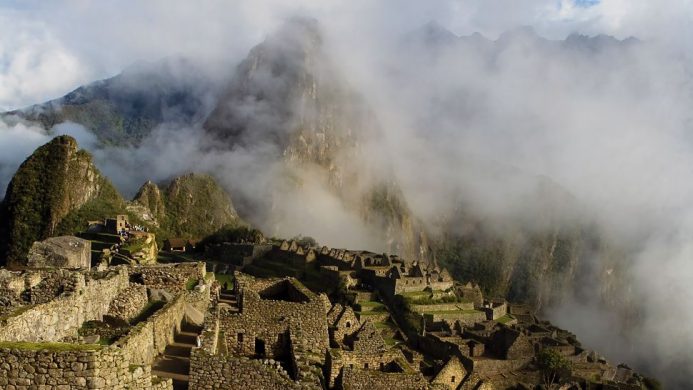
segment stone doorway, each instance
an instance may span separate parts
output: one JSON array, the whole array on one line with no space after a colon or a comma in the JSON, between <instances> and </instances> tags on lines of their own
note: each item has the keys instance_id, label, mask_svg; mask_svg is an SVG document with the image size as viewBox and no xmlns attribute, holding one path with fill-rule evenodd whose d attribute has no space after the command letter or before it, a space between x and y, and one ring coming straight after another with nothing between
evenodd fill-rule
<instances>
[{"instance_id":1,"label":"stone doorway","mask_svg":"<svg viewBox=\"0 0 693 390\"><path fill-rule=\"evenodd\" d=\"M266 348L264 340L257 338L255 338L254 348L255 354L256 357L260 358L265 357L266 352Z\"/></svg>"}]
</instances>

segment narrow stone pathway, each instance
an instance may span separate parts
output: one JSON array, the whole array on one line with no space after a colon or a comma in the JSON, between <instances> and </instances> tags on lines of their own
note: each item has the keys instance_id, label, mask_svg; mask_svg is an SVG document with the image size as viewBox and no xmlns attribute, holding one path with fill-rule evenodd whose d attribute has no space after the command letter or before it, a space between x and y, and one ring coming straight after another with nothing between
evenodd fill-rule
<instances>
[{"instance_id":1,"label":"narrow stone pathway","mask_svg":"<svg viewBox=\"0 0 693 390\"><path fill-rule=\"evenodd\" d=\"M185 322L181 324L181 330L174 336L174 342L168 345L163 354L156 358L152 367L152 374L164 378L171 378L173 381L173 386L174 390L183 390L188 389L191 351L196 344L197 337L202 331L202 327L194 325Z\"/></svg>"},{"instance_id":2,"label":"narrow stone pathway","mask_svg":"<svg viewBox=\"0 0 693 390\"><path fill-rule=\"evenodd\" d=\"M232 309L230 310L238 312L239 310L238 303L235 295L230 291L226 290L222 290L220 293L218 303L227 305Z\"/></svg>"}]
</instances>

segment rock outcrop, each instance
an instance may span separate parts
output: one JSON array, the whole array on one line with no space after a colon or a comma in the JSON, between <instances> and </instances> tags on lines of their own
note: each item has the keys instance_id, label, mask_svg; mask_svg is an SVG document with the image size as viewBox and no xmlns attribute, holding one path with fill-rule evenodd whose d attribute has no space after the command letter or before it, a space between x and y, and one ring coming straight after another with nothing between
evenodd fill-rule
<instances>
[{"instance_id":1,"label":"rock outcrop","mask_svg":"<svg viewBox=\"0 0 693 390\"><path fill-rule=\"evenodd\" d=\"M243 223L236 211L230 196L217 183L212 177L208 175L191 173L174 179L163 190L151 182L144 183L131 203L147 209L142 215L146 215L154 220L150 221L155 224L168 234L176 237L201 238L211 234L227 225L237 225Z\"/></svg>"},{"instance_id":2,"label":"rock outcrop","mask_svg":"<svg viewBox=\"0 0 693 390\"><path fill-rule=\"evenodd\" d=\"M376 118L365 100L351 89L343 79L325 51L319 25L315 20L297 18L289 21L279 31L251 50L247 58L239 65L231 82L204 125L208 133L215 137L227 148L238 147L250 148L271 144L276 152L275 162L281 161L289 177L307 175L324 177L323 185L344 203L345 208L360 216L373 232L383 232L377 241L389 243L389 250L410 258L426 258L427 242L421 225L412 215L396 183L391 182L388 172L374 171L363 151L366 145L380 137L382 133ZM272 209L276 204L253 205L258 209ZM255 204L257 199L243 199L244 203Z\"/></svg>"},{"instance_id":3,"label":"rock outcrop","mask_svg":"<svg viewBox=\"0 0 693 390\"><path fill-rule=\"evenodd\" d=\"M71 236L62 236L60 237L52 237L42 241L38 241L33 244L28 255L27 267L32 268L57 268L80 269L88 269L91 264L91 242L83 239Z\"/></svg>"},{"instance_id":4,"label":"rock outcrop","mask_svg":"<svg viewBox=\"0 0 693 390\"><path fill-rule=\"evenodd\" d=\"M96 206L93 202L100 201L99 206L110 205L123 201L107 179L102 176L93 164L90 154L79 149L76 140L69 136L58 136L48 143L40 147L28 158L22 164L9 184L0 212L0 263L4 257L6 264L11 266L25 263L27 254L34 241L39 241L63 232L60 225L67 216L89 204Z\"/></svg>"}]
</instances>

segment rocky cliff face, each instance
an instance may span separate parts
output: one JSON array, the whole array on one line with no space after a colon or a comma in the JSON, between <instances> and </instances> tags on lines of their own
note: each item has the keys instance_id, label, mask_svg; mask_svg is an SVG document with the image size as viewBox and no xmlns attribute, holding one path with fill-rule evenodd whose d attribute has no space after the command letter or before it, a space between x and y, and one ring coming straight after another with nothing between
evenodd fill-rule
<instances>
[{"instance_id":1,"label":"rocky cliff face","mask_svg":"<svg viewBox=\"0 0 693 390\"><path fill-rule=\"evenodd\" d=\"M539 210L531 209L526 213L513 216L503 216L500 220L472 208L460 206L440 221L438 228L441 233L434 238L434 252L439 262L449 268L452 274L460 280L473 280L478 282L489 296L502 296L512 301L527 303L540 310L559 305L567 300L576 299L586 302L603 302L606 307L612 308L628 322L634 314L636 305L625 292L628 284L627 253L624 248L615 247L597 225L581 214L578 201L554 183L544 178L537 178L537 188L529 194L536 202L526 202L542 206Z\"/></svg>"},{"instance_id":2,"label":"rocky cliff face","mask_svg":"<svg viewBox=\"0 0 693 390\"><path fill-rule=\"evenodd\" d=\"M138 192L132 203L143 207L145 211L143 219L149 219L168 235L192 238L201 238L213 233L225 225L237 225L243 223L236 211L230 197L217 183L211 176L200 174L189 174L173 179L166 188L162 190L152 182L145 183Z\"/></svg>"},{"instance_id":3,"label":"rocky cliff face","mask_svg":"<svg viewBox=\"0 0 693 390\"><path fill-rule=\"evenodd\" d=\"M363 98L351 90L337 71L324 51L319 26L315 20L294 19L267 40L251 50L248 56L238 67L234 77L206 122L204 127L226 147L242 147L249 148L270 144L273 148L275 156L289 170L313 170L326 178L324 185L341 199L347 209L359 214L376 231L383 232L382 242L389 242L389 249L409 258L419 258L428 248L422 227L412 215L396 183L366 164L363 146L381 135L376 119Z\"/></svg>"},{"instance_id":4,"label":"rocky cliff face","mask_svg":"<svg viewBox=\"0 0 693 390\"><path fill-rule=\"evenodd\" d=\"M25 261L29 249L33 242L58 234L62 230L61 223L69 214L102 197L118 202L119 197L109 182L99 172L92 163L91 157L87 152L78 149L77 142L70 136L59 136L39 148L21 165L8 187L2 207L0 222L0 257L4 258L8 265L16 265Z\"/></svg>"}]
</instances>

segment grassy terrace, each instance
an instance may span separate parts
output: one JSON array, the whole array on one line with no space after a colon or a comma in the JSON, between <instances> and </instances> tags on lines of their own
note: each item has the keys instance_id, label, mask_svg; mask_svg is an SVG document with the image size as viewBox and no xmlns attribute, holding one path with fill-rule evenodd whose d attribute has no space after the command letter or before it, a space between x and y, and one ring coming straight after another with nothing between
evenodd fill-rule
<instances>
[{"instance_id":1,"label":"grassy terrace","mask_svg":"<svg viewBox=\"0 0 693 390\"><path fill-rule=\"evenodd\" d=\"M385 342L389 346L393 346L400 342L400 341L394 338L395 335L398 329L392 322L388 320L388 321L379 322L375 322L374 325L381 333Z\"/></svg>"},{"instance_id":2,"label":"grassy terrace","mask_svg":"<svg viewBox=\"0 0 693 390\"><path fill-rule=\"evenodd\" d=\"M431 297L432 293L427 291L418 291L416 292L403 292L398 295L402 295L405 299L409 300L413 300Z\"/></svg>"},{"instance_id":3,"label":"grassy terrace","mask_svg":"<svg viewBox=\"0 0 693 390\"><path fill-rule=\"evenodd\" d=\"M483 312L476 310L470 309L472 310L447 310L427 311L422 312L425 314L434 314L432 315L439 314L468 314L483 313Z\"/></svg>"},{"instance_id":4,"label":"grassy terrace","mask_svg":"<svg viewBox=\"0 0 693 390\"><path fill-rule=\"evenodd\" d=\"M387 310L386 306L382 303L374 301L364 301L358 303L362 315L370 312L381 313Z\"/></svg>"},{"instance_id":5,"label":"grassy terrace","mask_svg":"<svg viewBox=\"0 0 693 390\"><path fill-rule=\"evenodd\" d=\"M31 350L37 351L46 350L51 352L72 351L96 351L101 349L103 345L95 344L83 344L61 343L43 343L21 342L0 342L0 349L8 349Z\"/></svg>"},{"instance_id":6,"label":"grassy terrace","mask_svg":"<svg viewBox=\"0 0 693 390\"><path fill-rule=\"evenodd\" d=\"M472 301L465 300L457 297L453 295L444 295L447 294L443 291L419 291L415 292L406 292L398 294L402 296L409 304L422 305L436 304L453 303L469 303ZM432 298L436 295L443 295L438 298Z\"/></svg>"}]
</instances>

